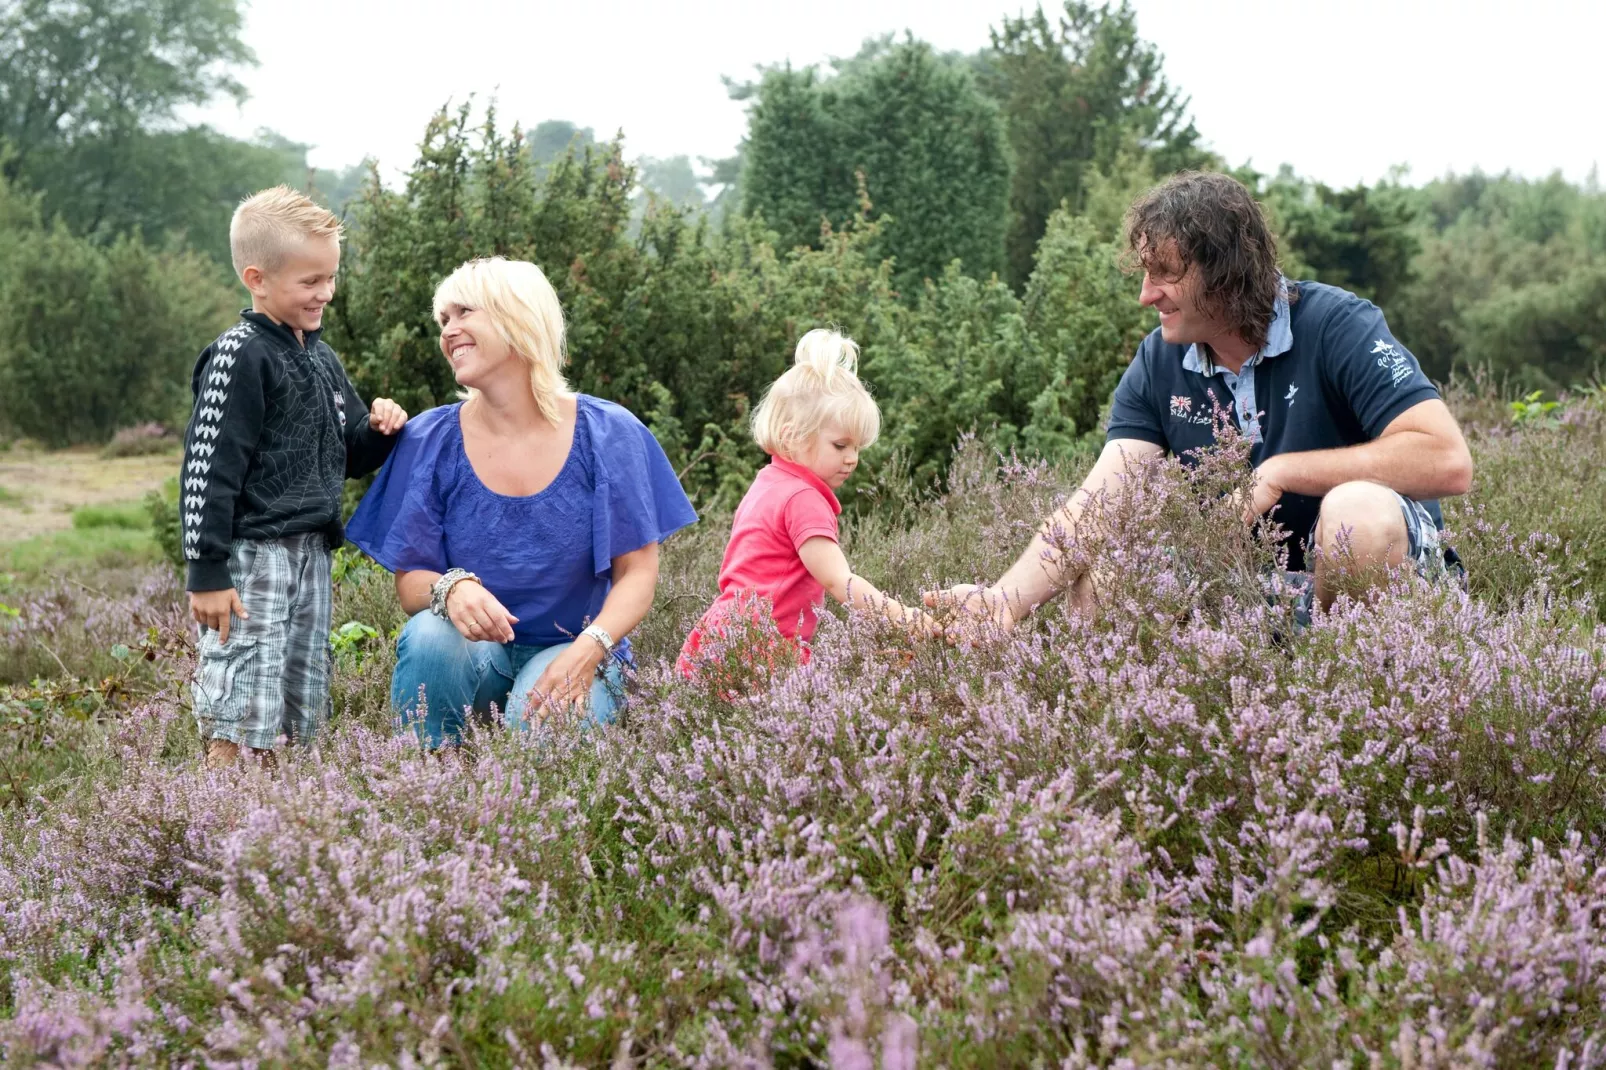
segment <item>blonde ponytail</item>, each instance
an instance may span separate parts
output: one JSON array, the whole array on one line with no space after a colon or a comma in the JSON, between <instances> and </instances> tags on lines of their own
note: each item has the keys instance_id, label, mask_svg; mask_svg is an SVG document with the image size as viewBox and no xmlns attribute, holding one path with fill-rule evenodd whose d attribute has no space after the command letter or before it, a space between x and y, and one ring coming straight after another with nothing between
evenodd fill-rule
<instances>
[{"instance_id":1,"label":"blonde ponytail","mask_svg":"<svg viewBox=\"0 0 1606 1070\"><path fill-rule=\"evenodd\" d=\"M809 440L827 425L839 425L861 450L870 447L879 436L880 414L875 402L857 375L859 347L851 338L830 329L814 329L805 334L796 347L793 365L767 391L752 415L752 433L757 444L769 454L795 461Z\"/></svg>"}]
</instances>

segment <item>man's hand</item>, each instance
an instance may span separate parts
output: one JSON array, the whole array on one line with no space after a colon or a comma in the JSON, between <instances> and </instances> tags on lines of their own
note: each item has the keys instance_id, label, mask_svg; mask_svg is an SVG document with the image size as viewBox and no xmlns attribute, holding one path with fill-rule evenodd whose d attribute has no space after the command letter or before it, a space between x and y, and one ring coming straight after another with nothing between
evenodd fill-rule
<instances>
[{"instance_id":1,"label":"man's hand","mask_svg":"<svg viewBox=\"0 0 1606 1070\"><path fill-rule=\"evenodd\" d=\"M1005 631L1011 630L1016 622L1016 617L1006 597L995 588L968 584L961 584L944 590L923 592L924 604L937 611L939 615L958 615L959 619L949 625L949 634L977 631L981 625L990 624Z\"/></svg>"},{"instance_id":2,"label":"man's hand","mask_svg":"<svg viewBox=\"0 0 1606 1070\"><path fill-rule=\"evenodd\" d=\"M550 663L532 688L532 713L536 724L543 723L551 714L582 711L587 707L597 670L607 656L599 643L588 636L582 635Z\"/></svg>"},{"instance_id":3,"label":"man's hand","mask_svg":"<svg viewBox=\"0 0 1606 1070\"><path fill-rule=\"evenodd\" d=\"M1243 518L1246 525L1253 525L1279 502L1285 490L1281 475L1283 467L1281 455L1266 459L1255 471L1249 503L1244 510Z\"/></svg>"},{"instance_id":4,"label":"man's hand","mask_svg":"<svg viewBox=\"0 0 1606 1070\"><path fill-rule=\"evenodd\" d=\"M457 582L452 588L447 598L445 607L448 619L468 641L512 642L514 636L512 625L519 621L497 599L476 580L465 579Z\"/></svg>"},{"instance_id":5,"label":"man's hand","mask_svg":"<svg viewBox=\"0 0 1606 1070\"><path fill-rule=\"evenodd\" d=\"M219 642L226 645L229 637L232 616L237 616L243 620L250 619L235 589L231 587L223 590L189 593L192 618L203 626L219 632Z\"/></svg>"},{"instance_id":6,"label":"man's hand","mask_svg":"<svg viewBox=\"0 0 1606 1070\"><path fill-rule=\"evenodd\" d=\"M372 404L370 412L370 427L384 435L393 435L403 427L408 419L408 414L395 402L386 398L377 398Z\"/></svg>"}]
</instances>

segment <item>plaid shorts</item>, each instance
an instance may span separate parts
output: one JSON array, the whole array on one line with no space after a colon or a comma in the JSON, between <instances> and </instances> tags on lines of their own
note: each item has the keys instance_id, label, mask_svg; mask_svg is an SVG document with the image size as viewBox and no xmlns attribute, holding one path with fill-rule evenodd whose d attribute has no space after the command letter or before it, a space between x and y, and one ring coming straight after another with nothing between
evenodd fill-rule
<instances>
[{"instance_id":1,"label":"plaid shorts","mask_svg":"<svg viewBox=\"0 0 1606 1070\"><path fill-rule=\"evenodd\" d=\"M1429 512L1422 503L1394 492L1402 512L1408 538L1405 559L1421 575L1431 580L1450 579L1464 580L1465 569L1455 551L1443 544L1441 531ZM1296 627L1302 628L1310 625L1315 596L1315 578L1312 572L1280 571L1274 577L1266 576L1268 601L1290 598L1294 603ZM1309 547L1317 546L1316 527L1314 523L1305 544Z\"/></svg>"},{"instance_id":2,"label":"plaid shorts","mask_svg":"<svg viewBox=\"0 0 1606 1070\"><path fill-rule=\"evenodd\" d=\"M299 743L310 742L328 716L330 704L331 553L322 533L308 533L271 540L234 540L229 560L230 575L250 619L232 618L227 644L219 642L219 632L202 627L197 668L192 687L194 711L203 739L223 739L261 750L273 747L282 736Z\"/></svg>"}]
</instances>

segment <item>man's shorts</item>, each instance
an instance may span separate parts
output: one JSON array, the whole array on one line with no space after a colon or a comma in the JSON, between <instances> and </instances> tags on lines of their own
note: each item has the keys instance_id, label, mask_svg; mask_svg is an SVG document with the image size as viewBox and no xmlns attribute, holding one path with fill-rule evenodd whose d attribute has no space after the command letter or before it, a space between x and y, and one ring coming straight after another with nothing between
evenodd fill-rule
<instances>
[{"instance_id":1,"label":"man's shorts","mask_svg":"<svg viewBox=\"0 0 1606 1070\"><path fill-rule=\"evenodd\" d=\"M1431 580L1453 579L1458 582L1464 581L1465 569L1454 550L1444 545L1441 531L1424 504L1394 492L1403 516L1408 538L1405 559L1422 576ZM1291 599L1294 606L1296 627L1303 628L1310 626L1315 596L1314 573L1284 570L1266 577L1267 599L1273 602ZM1308 547L1317 545L1315 524L1305 541Z\"/></svg>"},{"instance_id":2,"label":"man's shorts","mask_svg":"<svg viewBox=\"0 0 1606 1070\"><path fill-rule=\"evenodd\" d=\"M194 711L203 739L223 739L257 749L273 748L282 735L296 742L310 742L327 718L330 702L331 555L322 533L308 533L270 540L234 540L228 568L248 619L233 617L226 645L215 630L202 628L192 690Z\"/></svg>"}]
</instances>

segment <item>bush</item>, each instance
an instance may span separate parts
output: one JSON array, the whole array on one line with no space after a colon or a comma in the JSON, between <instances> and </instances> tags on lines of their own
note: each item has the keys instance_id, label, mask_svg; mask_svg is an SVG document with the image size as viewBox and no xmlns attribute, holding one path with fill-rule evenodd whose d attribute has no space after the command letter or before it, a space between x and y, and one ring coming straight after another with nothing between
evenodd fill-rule
<instances>
[{"instance_id":1,"label":"bush","mask_svg":"<svg viewBox=\"0 0 1606 1070\"><path fill-rule=\"evenodd\" d=\"M723 531L694 529L666 545L658 604L641 636L638 693L624 726L585 732L563 723L531 737L484 731L445 761L388 732L389 647L365 636L400 624L389 576L349 551L337 556L336 622L346 624L335 684L338 718L316 752L290 754L274 780L253 769L205 776L172 697L133 699L98 737L83 721L28 727L29 748L0 756L47 779L50 805L0 814L0 1053L8 1063L158 1062L161 1051L281 1064L520 1063L559 1036L571 1066L631 1059L678 1066L883 1060L909 1065L1143 1064L1159 1051L1179 1065L1585 1065L1606 1035L1606 866L1588 833L1606 821L1606 633L1587 602L1558 589L1482 598L1403 575L1369 607L1342 602L1298 634L1262 596L1257 574L1267 561L1221 493L1243 481L1241 442L1190 472L1155 462L1107 510L1124 543L1067 545L1110 580L1095 621L1047 607L1016 633L953 645L916 645L864 616L826 615L809 664L754 673L741 693L682 683L669 666L684 620L707 604ZM843 529L850 560L893 592L997 573L1087 463L1057 468L997 456L973 439L955 457L945 495L902 493ZM42 638L84 677L125 630L129 611L67 584L23 605L0 639L23 651ZM1479 545L1477 569L1494 576L1543 567L1522 538ZM45 737L73 740L76 764L51 771ZM1482 505L1510 511L1509 487L1489 484Z\"/></svg>"},{"instance_id":2,"label":"bush","mask_svg":"<svg viewBox=\"0 0 1606 1070\"><path fill-rule=\"evenodd\" d=\"M183 571L185 567L182 539L182 526L179 511L179 485L177 477L169 477L161 489L148 492L144 501L153 535L164 559L176 570Z\"/></svg>"},{"instance_id":3,"label":"bush","mask_svg":"<svg viewBox=\"0 0 1606 1070\"><path fill-rule=\"evenodd\" d=\"M153 248L136 236L122 237L106 248L76 237L59 225L14 230L7 235L12 255L0 261L0 391L7 399L3 420L9 429L53 447L104 441L132 420L184 424L189 408L189 377L195 356L227 324L234 313L235 298L210 261L196 253Z\"/></svg>"},{"instance_id":4,"label":"bush","mask_svg":"<svg viewBox=\"0 0 1606 1070\"><path fill-rule=\"evenodd\" d=\"M112 458L152 455L177 451L182 445L181 440L160 423L149 422L119 430L101 452L103 457Z\"/></svg>"},{"instance_id":5,"label":"bush","mask_svg":"<svg viewBox=\"0 0 1606 1070\"><path fill-rule=\"evenodd\" d=\"M82 506L72 511L72 526L79 531L99 528L115 528L129 530L143 530L151 527L151 518L148 510L140 503L124 503L115 505L93 506Z\"/></svg>"},{"instance_id":6,"label":"bush","mask_svg":"<svg viewBox=\"0 0 1606 1070\"><path fill-rule=\"evenodd\" d=\"M1475 464L1474 485L1470 494L1447 502L1445 511L1452 541L1467 563L1472 589L1481 596L1508 605L1543 591L1588 596L1606 616L1606 396L1598 392L1564 402L1558 418L1468 427Z\"/></svg>"}]
</instances>

